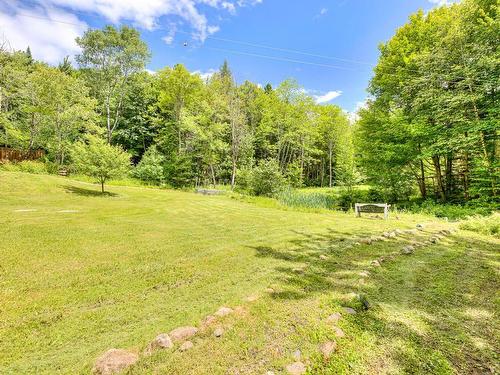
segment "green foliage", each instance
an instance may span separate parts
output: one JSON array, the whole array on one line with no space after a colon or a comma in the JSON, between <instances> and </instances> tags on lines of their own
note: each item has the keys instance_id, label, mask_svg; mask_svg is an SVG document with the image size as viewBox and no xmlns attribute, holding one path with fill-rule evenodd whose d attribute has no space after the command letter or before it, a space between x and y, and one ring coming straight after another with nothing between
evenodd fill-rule
<instances>
[{"instance_id":1,"label":"green foliage","mask_svg":"<svg viewBox=\"0 0 500 375\"><path fill-rule=\"evenodd\" d=\"M279 165L277 161L273 159L260 161L259 165L250 170L242 170L239 177L241 186L241 190L245 191L253 195L272 197L277 195L286 185L286 181L280 171Z\"/></svg>"},{"instance_id":2,"label":"green foliage","mask_svg":"<svg viewBox=\"0 0 500 375\"><path fill-rule=\"evenodd\" d=\"M490 235L500 238L500 213L494 213L493 215L486 217L474 216L476 217L471 217L461 223L459 227L462 229L476 232L481 234Z\"/></svg>"},{"instance_id":3,"label":"green foliage","mask_svg":"<svg viewBox=\"0 0 500 375\"><path fill-rule=\"evenodd\" d=\"M433 198L442 202L466 201L486 195L490 197L498 196L498 95L499 73L500 55L498 51L499 5L496 1L465 0L456 5L437 8L425 14L421 11L411 16L407 24L399 29L391 40L380 47L381 55L369 88L372 97L366 109L360 112L360 120L357 126L357 151L363 172L371 183L382 187L393 201L406 199L408 182L419 188L422 199Z\"/></svg>"},{"instance_id":4,"label":"green foliage","mask_svg":"<svg viewBox=\"0 0 500 375\"><path fill-rule=\"evenodd\" d=\"M164 156L160 154L157 150L155 146L151 146L146 152L139 163L133 171L133 175L143 181L151 183L158 185L165 181L164 171L164 166L165 160Z\"/></svg>"},{"instance_id":5,"label":"green foliage","mask_svg":"<svg viewBox=\"0 0 500 375\"><path fill-rule=\"evenodd\" d=\"M147 45L140 37L139 31L129 26L122 26L118 29L109 25L101 29L88 29L82 37L78 37L76 41L81 49L81 54L76 56L76 60L79 64L95 96L99 101L101 112L105 118L108 144L110 143L114 132L117 128L121 119L123 98L127 90L130 77L134 74L142 71L150 56Z\"/></svg>"},{"instance_id":6,"label":"green foliage","mask_svg":"<svg viewBox=\"0 0 500 375\"><path fill-rule=\"evenodd\" d=\"M128 170L130 166L130 156L119 147L107 144L101 139L94 136L89 136L87 143L79 142L74 145L71 151L72 158L76 171L83 174L96 179L101 185L101 189L104 194L104 185L107 180L123 176Z\"/></svg>"},{"instance_id":7,"label":"green foliage","mask_svg":"<svg viewBox=\"0 0 500 375\"><path fill-rule=\"evenodd\" d=\"M6 161L0 163L0 170L16 172L21 172L37 174L48 174L49 172L47 166L44 162L28 160L18 162L14 163Z\"/></svg>"}]
</instances>

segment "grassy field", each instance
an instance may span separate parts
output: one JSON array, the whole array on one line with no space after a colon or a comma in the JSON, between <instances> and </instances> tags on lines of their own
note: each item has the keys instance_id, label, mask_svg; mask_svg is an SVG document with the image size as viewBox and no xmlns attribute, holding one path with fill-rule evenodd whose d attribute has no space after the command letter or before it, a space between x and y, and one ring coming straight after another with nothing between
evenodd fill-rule
<instances>
[{"instance_id":1,"label":"grassy field","mask_svg":"<svg viewBox=\"0 0 500 375\"><path fill-rule=\"evenodd\" d=\"M429 217L403 214L386 221L368 217L357 219L351 214L324 211L304 212L263 205L224 196L203 196L187 192L118 186L109 187L109 194L101 196L97 186L60 177L0 171L0 374L62 374L89 373L96 358L110 348L124 348L140 353L156 335L184 325L198 325L202 319L222 306L238 307L237 312L216 322L226 330L222 338L215 338L209 329L197 335L190 352L162 351L142 358L127 372L133 374L248 374L283 373L286 365L295 361L297 349L310 374L478 374L499 372L499 284L500 239L460 230L436 244L419 247L412 255L397 255L403 246L415 241L421 242L452 224ZM415 228L416 223L425 223L424 231L370 244L357 244L360 240L399 228ZM337 352L327 361L320 356L317 346L328 340L337 340ZM345 334L341 338L326 318L337 311L343 314L337 325ZM370 308L363 312L353 292L369 300ZM357 308L357 315L344 314L345 305ZM372 260L386 257L380 268L371 265ZM370 276L360 277L362 271L368 271Z\"/></svg>"}]
</instances>

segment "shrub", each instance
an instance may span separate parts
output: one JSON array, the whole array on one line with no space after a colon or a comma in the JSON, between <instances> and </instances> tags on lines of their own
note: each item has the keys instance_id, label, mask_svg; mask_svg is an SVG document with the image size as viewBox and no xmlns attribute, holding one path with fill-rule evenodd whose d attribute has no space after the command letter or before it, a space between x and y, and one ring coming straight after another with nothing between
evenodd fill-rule
<instances>
[{"instance_id":1,"label":"shrub","mask_svg":"<svg viewBox=\"0 0 500 375\"><path fill-rule=\"evenodd\" d=\"M40 161L26 160L14 163L7 161L0 164L0 169L7 171L15 171L28 173L39 174L48 174L48 172L46 164Z\"/></svg>"},{"instance_id":2,"label":"shrub","mask_svg":"<svg viewBox=\"0 0 500 375\"><path fill-rule=\"evenodd\" d=\"M133 176L143 181L158 185L164 182L165 178L164 172L164 168L165 158L157 150L155 146L151 146L146 152L137 166L133 171Z\"/></svg>"},{"instance_id":3,"label":"shrub","mask_svg":"<svg viewBox=\"0 0 500 375\"><path fill-rule=\"evenodd\" d=\"M250 190L252 194L259 196L266 196L271 197L276 195L285 185L285 180L280 171L280 169L277 161L273 159L261 161L259 165L252 170L250 182Z\"/></svg>"},{"instance_id":4,"label":"shrub","mask_svg":"<svg viewBox=\"0 0 500 375\"><path fill-rule=\"evenodd\" d=\"M477 217L479 216L472 217L463 222L459 225L460 229L468 230L487 235L491 235L500 238L500 213L495 213L488 217Z\"/></svg>"},{"instance_id":5,"label":"shrub","mask_svg":"<svg viewBox=\"0 0 500 375\"><path fill-rule=\"evenodd\" d=\"M302 169L299 161L296 161L288 165L286 172L286 180L290 186L295 188L299 188L303 186L303 180Z\"/></svg>"}]
</instances>

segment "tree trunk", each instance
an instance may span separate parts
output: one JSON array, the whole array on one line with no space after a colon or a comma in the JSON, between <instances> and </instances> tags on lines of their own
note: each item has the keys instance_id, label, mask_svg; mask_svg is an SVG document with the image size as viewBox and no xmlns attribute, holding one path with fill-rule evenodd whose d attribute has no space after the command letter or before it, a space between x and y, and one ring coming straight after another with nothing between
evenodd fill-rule
<instances>
[{"instance_id":1,"label":"tree trunk","mask_svg":"<svg viewBox=\"0 0 500 375\"><path fill-rule=\"evenodd\" d=\"M438 155L434 155L432 158L435 170L436 175L437 189L436 193L437 193L439 197L443 202L446 201L446 193L441 171L440 159Z\"/></svg>"},{"instance_id":2,"label":"tree trunk","mask_svg":"<svg viewBox=\"0 0 500 375\"><path fill-rule=\"evenodd\" d=\"M232 168L231 183L231 190L234 190L236 174L236 162L233 158Z\"/></svg>"},{"instance_id":3,"label":"tree trunk","mask_svg":"<svg viewBox=\"0 0 500 375\"><path fill-rule=\"evenodd\" d=\"M453 189L453 177L452 173L453 165L453 154L449 153L446 158L446 167L445 171L446 179L446 196L449 197L451 196Z\"/></svg>"},{"instance_id":4,"label":"tree trunk","mask_svg":"<svg viewBox=\"0 0 500 375\"><path fill-rule=\"evenodd\" d=\"M421 176L419 182L419 186L422 198L425 200L427 197L427 193L425 179L425 170L423 160L420 160L420 170Z\"/></svg>"},{"instance_id":5,"label":"tree trunk","mask_svg":"<svg viewBox=\"0 0 500 375\"><path fill-rule=\"evenodd\" d=\"M104 192L104 180L101 180L101 191L104 195L105 190Z\"/></svg>"},{"instance_id":6,"label":"tree trunk","mask_svg":"<svg viewBox=\"0 0 500 375\"><path fill-rule=\"evenodd\" d=\"M213 165L214 164L210 164L211 173L212 175L212 180L213 186L215 189L216 185L216 180L215 173Z\"/></svg>"},{"instance_id":7,"label":"tree trunk","mask_svg":"<svg viewBox=\"0 0 500 375\"><path fill-rule=\"evenodd\" d=\"M332 188L333 177L332 174L333 173L332 168L332 160L333 146L331 141L330 140L329 147L329 187Z\"/></svg>"},{"instance_id":8,"label":"tree trunk","mask_svg":"<svg viewBox=\"0 0 500 375\"><path fill-rule=\"evenodd\" d=\"M107 120L107 138L108 144L111 144L111 138L112 134L111 125L111 116L110 109L109 96L106 100L106 104Z\"/></svg>"}]
</instances>

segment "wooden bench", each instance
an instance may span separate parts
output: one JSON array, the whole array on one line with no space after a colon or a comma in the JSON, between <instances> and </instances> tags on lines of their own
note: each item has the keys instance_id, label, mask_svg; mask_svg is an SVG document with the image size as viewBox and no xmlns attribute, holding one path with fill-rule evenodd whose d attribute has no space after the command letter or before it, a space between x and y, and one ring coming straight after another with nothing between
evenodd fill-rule
<instances>
[{"instance_id":1,"label":"wooden bench","mask_svg":"<svg viewBox=\"0 0 500 375\"><path fill-rule=\"evenodd\" d=\"M63 168L61 169L59 169L58 174L61 176L67 177L69 173L67 169Z\"/></svg>"},{"instance_id":2,"label":"wooden bench","mask_svg":"<svg viewBox=\"0 0 500 375\"><path fill-rule=\"evenodd\" d=\"M361 212L368 213L383 213L384 215L384 219L388 219L388 217L390 205L386 203L385 204L367 203L356 203L355 205L355 209L356 217L361 217Z\"/></svg>"}]
</instances>

